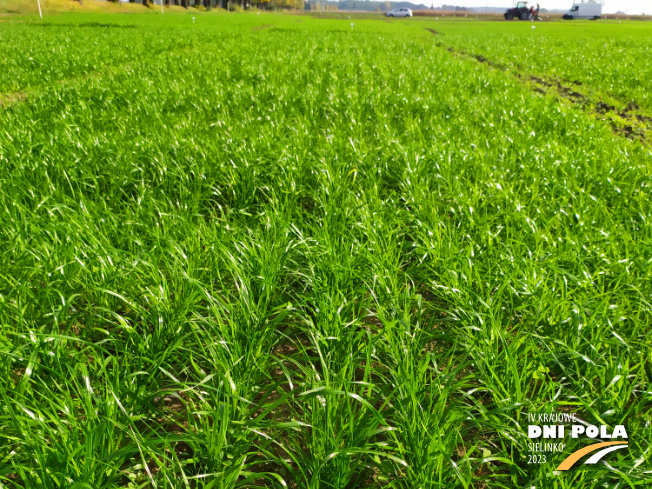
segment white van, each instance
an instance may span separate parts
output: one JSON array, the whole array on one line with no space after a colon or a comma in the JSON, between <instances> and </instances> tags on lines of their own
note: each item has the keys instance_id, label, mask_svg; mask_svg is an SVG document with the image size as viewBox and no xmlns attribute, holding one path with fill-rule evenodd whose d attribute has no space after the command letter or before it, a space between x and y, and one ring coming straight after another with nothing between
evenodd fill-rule
<instances>
[{"instance_id":1,"label":"white van","mask_svg":"<svg viewBox=\"0 0 652 489\"><path fill-rule=\"evenodd\" d=\"M572 6L568 11L563 14L563 19L567 20L580 19L585 19L596 20L600 18L602 10L602 5L598 3L592 1L588 3L577 3Z\"/></svg>"}]
</instances>

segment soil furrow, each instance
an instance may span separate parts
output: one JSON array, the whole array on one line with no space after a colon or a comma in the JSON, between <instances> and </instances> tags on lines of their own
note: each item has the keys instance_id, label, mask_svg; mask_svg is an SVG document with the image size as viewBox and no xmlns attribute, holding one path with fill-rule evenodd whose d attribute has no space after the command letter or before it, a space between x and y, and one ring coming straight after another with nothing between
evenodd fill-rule
<instances>
[{"instance_id":1,"label":"soil furrow","mask_svg":"<svg viewBox=\"0 0 652 489\"><path fill-rule=\"evenodd\" d=\"M630 101L626 102L620 101L622 108L606 102L601 98L577 91L585 85L579 81L567 81L545 78L541 75L515 72L508 66L492 61L483 55L473 54L447 46L440 46L452 54L462 57L473 59L487 66L498 70L518 79L520 83L529 86L531 90L541 95L551 95L559 98L582 110L597 119L607 123L615 134L646 144L652 143L652 117L642 111L638 105ZM608 97L618 102L616 97L608 94ZM430 28L428 31L435 33Z\"/></svg>"}]
</instances>

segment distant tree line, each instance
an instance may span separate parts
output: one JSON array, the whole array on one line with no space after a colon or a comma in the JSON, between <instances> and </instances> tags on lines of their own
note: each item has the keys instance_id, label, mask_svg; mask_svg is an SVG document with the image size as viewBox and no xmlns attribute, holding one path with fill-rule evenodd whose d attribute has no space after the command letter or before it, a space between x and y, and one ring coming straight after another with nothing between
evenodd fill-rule
<instances>
[{"instance_id":1,"label":"distant tree line","mask_svg":"<svg viewBox=\"0 0 652 489\"><path fill-rule=\"evenodd\" d=\"M305 5L305 10L315 10L317 5L322 9L326 10L330 10L334 8L339 10L364 11L387 11L399 8L409 8L413 10L424 10L430 8L425 5L417 5L410 2L396 2L384 1L382 2L366 0L343 0L339 1L319 0L306 0Z\"/></svg>"},{"instance_id":2,"label":"distant tree line","mask_svg":"<svg viewBox=\"0 0 652 489\"><path fill-rule=\"evenodd\" d=\"M462 6L447 5L443 5L439 8L439 10L450 11L467 11L467 8ZM434 9L437 10L437 8ZM503 10L505 9L500 9Z\"/></svg>"},{"instance_id":3,"label":"distant tree line","mask_svg":"<svg viewBox=\"0 0 652 489\"><path fill-rule=\"evenodd\" d=\"M254 7L262 9L289 9L302 8L304 4L304 0L164 0L164 5L167 6L173 5L188 8L192 7L210 9L215 8L232 9L236 7L243 9ZM129 0L129 3L141 3L147 7L154 4L154 0ZM108 0L117 3L121 0Z\"/></svg>"}]
</instances>

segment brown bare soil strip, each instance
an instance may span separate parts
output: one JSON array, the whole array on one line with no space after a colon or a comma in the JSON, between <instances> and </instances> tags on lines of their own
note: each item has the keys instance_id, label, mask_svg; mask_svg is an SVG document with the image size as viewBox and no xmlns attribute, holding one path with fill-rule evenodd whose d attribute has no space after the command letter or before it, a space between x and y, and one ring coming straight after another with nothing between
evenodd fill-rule
<instances>
[{"instance_id":1,"label":"brown bare soil strip","mask_svg":"<svg viewBox=\"0 0 652 489\"><path fill-rule=\"evenodd\" d=\"M652 117L640 113L640 108L631 101L624 108L620 109L613 105L600 100L592 100L590 96L579 92L563 84L559 80L551 81L530 75L526 79L533 90L543 95L548 94L555 95L568 101L576 107L580 108L594 117L609 124L613 132L630 140L637 140L645 144L652 142ZM569 82L574 85L581 86L580 82Z\"/></svg>"},{"instance_id":2,"label":"brown bare soil strip","mask_svg":"<svg viewBox=\"0 0 652 489\"><path fill-rule=\"evenodd\" d=\"M266 24L260 26L254 27L250 30L254 31L258 31L264 29L273 27L273 25L271 24Z\"/></svg>"},{"instance_id":3,"label":"brown bare soil strip","mask_svg":"<svg viewBox=\"0 0 652 489\"><path fill-rule=\"evenodd\" d=\"M16 92L4 94L0 94L0 108L8 107L10 105L26 100L27 94L24 92L18 91L20 92Z\"/></svg>"}]
</instances>

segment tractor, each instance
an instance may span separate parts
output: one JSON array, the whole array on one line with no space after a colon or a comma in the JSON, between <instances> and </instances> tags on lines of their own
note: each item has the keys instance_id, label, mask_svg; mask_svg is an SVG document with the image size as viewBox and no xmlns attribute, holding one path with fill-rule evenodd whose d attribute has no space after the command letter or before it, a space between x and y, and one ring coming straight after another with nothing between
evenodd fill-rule
<instances>
[{"instance_id":1,"label":"tractor","mask_svg":"<svg viewBox=\"0 0 652 489\"><path fill-rule=\"evenodd\" d=\"M527 1L519 1L516 6L516 7L509 9L505 12L504 17L507 20L512 20L515 18L522 20L529 20L532 14L531 9L527 7Z\"/></svg>"}]
</instances>

